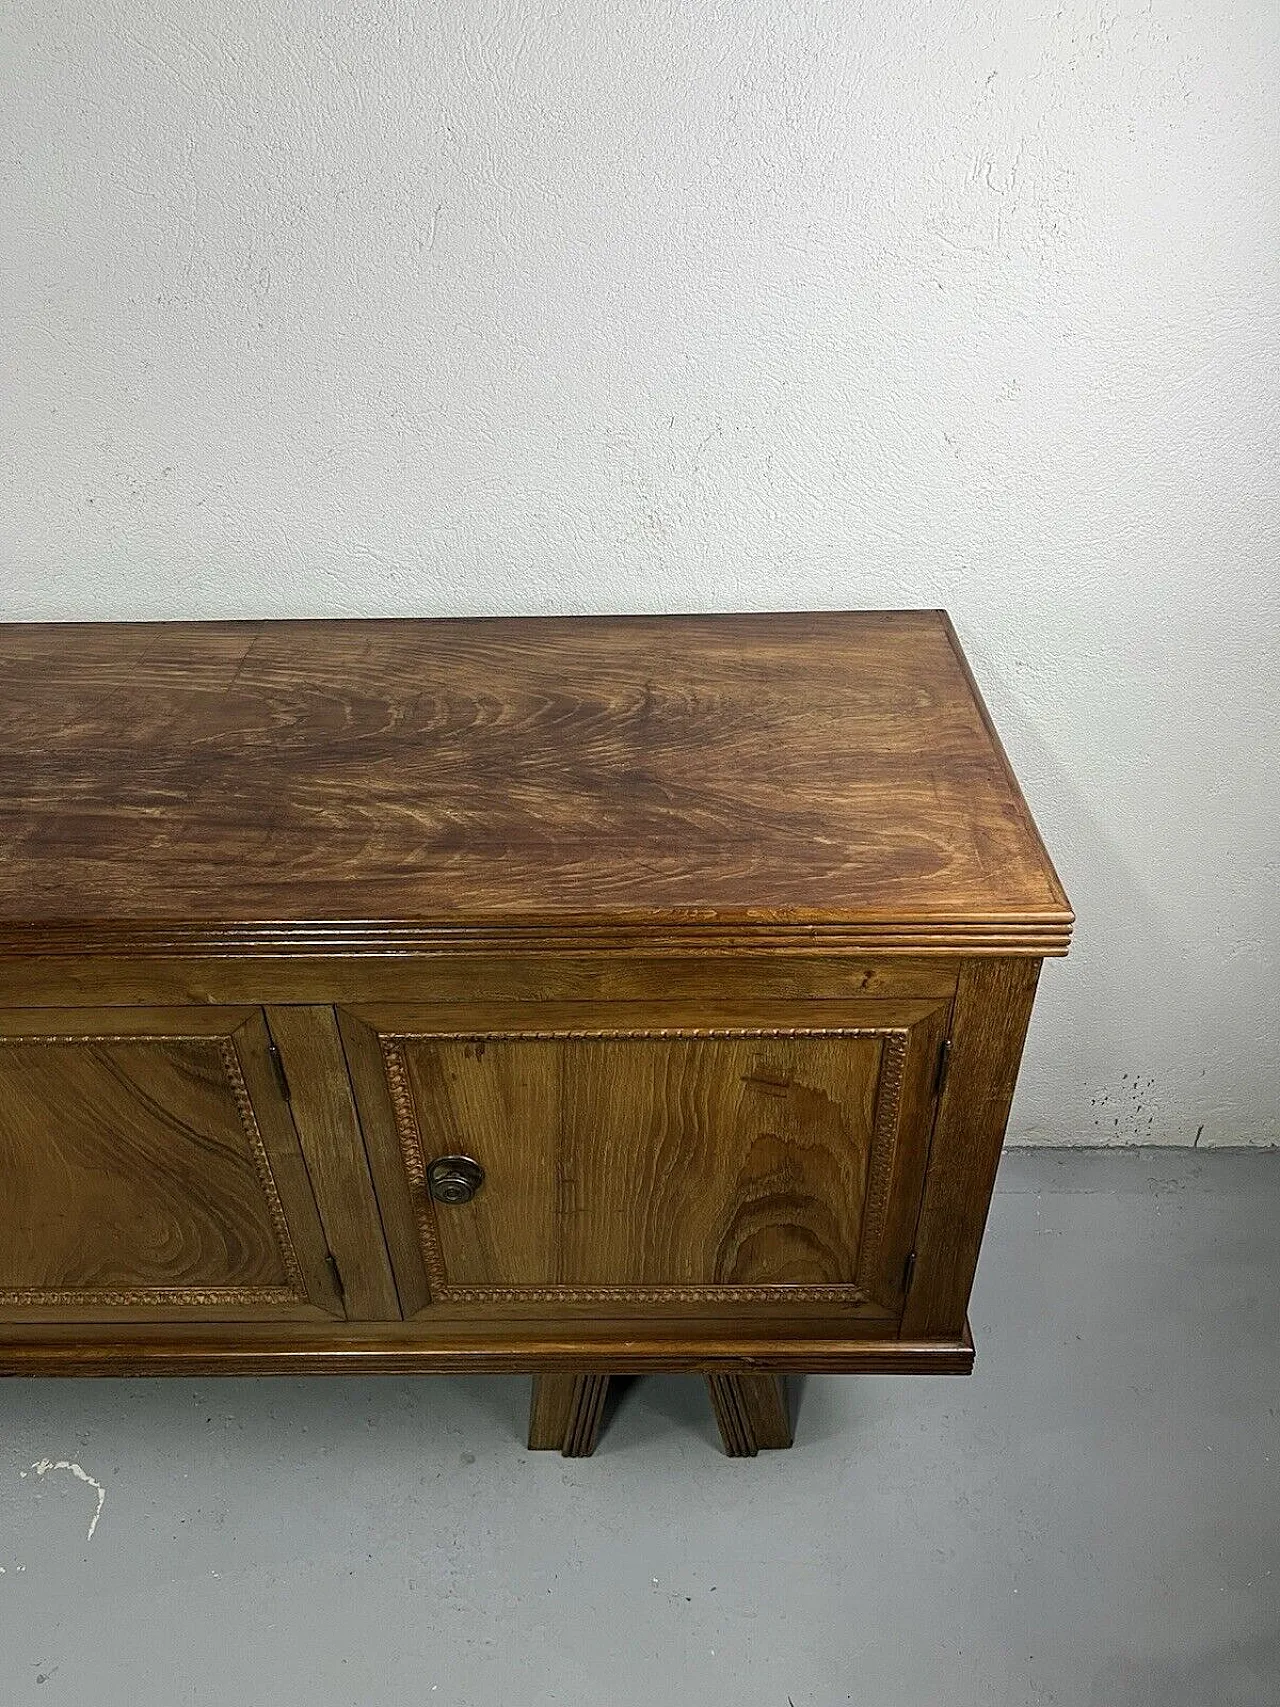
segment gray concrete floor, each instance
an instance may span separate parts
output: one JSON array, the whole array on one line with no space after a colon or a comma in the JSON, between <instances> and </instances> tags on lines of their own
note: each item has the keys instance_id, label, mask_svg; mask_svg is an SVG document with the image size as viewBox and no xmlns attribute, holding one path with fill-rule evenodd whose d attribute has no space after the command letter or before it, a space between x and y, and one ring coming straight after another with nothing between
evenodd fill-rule
<instances>
[{"instance_id":1,"label":"gray concrete floor","mask_svg":"<svg viewBox=\"0 0 1280 1707\"><path fill-rule=\"evenodd\" d=\"M594 1460L527 1454L519 1442L528 1383L516 1379L11 1382L0 1385L0 1702L107 1707L559 1704L933 1707L1231 1707L1280 1703L1280 1153L1019 1153L1006 1157L975 1299L979 1365L972 1379L809 1378L802 1386L796 1449L739 1462L720 1457L699 1382L655 1377L630 1385Z\"/></svg>"}]
</instances>

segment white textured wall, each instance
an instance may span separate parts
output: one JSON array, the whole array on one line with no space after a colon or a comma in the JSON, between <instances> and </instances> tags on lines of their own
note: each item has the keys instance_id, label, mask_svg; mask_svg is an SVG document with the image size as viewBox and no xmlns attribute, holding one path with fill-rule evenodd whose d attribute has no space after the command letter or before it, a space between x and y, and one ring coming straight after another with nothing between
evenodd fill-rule
<instances>
[{"instance_id":1,"label":"white textured wall","mask_svg":"<svg viewBox=\"0 0 1280 1707\"><path fill-rule=\"evenodd\" d=\"M567 0L332 0L328 2L34 0L4 7L0 76L4 372L0 603L16 619L938 605L952 609L1082 920L1071 960L1048 965L1013 1130L1045 1141L1263 1142L1280 1137L1277 466L1280 324L1280 7L1272 0L876 0Z\"/></svg>"}]
</instances>

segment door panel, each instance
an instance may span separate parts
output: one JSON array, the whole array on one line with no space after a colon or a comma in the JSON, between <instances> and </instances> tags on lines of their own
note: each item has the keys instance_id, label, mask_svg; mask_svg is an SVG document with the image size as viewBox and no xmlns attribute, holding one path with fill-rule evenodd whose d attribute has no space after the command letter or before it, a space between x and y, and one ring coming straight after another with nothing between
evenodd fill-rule
<instances>
[{"instance_id":1,"label":"door panel","mask_svg":"<svg viewBox=\"0 0 1280 1707\"><path fill-rule=\"evenodd\" d=\"M775 1305L894 1318L900 1310L903 1271L919 1201L933 1102L933 1082L948 1003L864 1001L700 1008L683 1024L670 1005L620 1004L348 1009L340 1016L389 1229L399 1220L413 1229L398 1251L404 1297L453 1306L588 1305L663 1307ZM425 1183L434 1157L469 1155L485 1168L484 1185L468 1203L435 1203Z\"/></svg>"},{"instance_id":2,"label":"door panel","mask_svg":"<svg viewBox=\"0 0 1280 1707\"><path fill-rule=\"evenodd\" d=\"M50 1319L325 1318L343 1315L297 1137L272 1065L265 1019L257 1008L7 1011L0 1019L0 1318Z\"/></svg>"}]
</instances>

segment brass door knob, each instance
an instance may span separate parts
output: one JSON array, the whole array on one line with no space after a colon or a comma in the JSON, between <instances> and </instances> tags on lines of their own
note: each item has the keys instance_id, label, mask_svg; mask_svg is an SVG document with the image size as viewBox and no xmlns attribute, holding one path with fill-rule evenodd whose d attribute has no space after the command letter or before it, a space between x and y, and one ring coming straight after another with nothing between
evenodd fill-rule
<instances>
[{"instance_id":1,"label":"brass door knob","mask_svg":"<svg viewBox=\"0 0 1280 1707\"><path fill-rule=\"evenodd\" d=\"M484 1182L485 1172L480 1163L465 1155L446 1155L436 1159L429 1164L426 1175L428 1188L432 1197L441 1203L455 1205L470 1202Z\"/></svg>"}]
</instances>

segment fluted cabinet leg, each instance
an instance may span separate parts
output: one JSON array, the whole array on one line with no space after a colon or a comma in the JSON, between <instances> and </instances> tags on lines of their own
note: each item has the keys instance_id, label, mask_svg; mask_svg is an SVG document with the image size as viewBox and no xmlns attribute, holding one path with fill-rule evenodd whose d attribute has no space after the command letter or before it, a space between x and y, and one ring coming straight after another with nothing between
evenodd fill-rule
<instances>
[{"instance_id":1,"label":"fluted cabinet leg","mask_svg":"<svg viewBox=\"0 0 1280 1707\"><path fill-rule=\"evenodd\" d=\"M753 1456L761 1449L777 1449L791 1447L793 1438L784 1379L773 1374L708 1374L706 1382L725 1451L728 1456Z\"/></svg>"},{"instance_id":2,"label":"fluted cabinet leg","mask_svg":"<svg viewBox=\"0 0 1280 1707\"><path fill-rule=\"evenodd\" d=\"M529 1421L528 1446L534 1450L558 1450L566 1457L590 1456L595 1450L610 1379L608 1375L586 1374L537 1375L533 1379Z\"/></svg>"}]
</instances>

